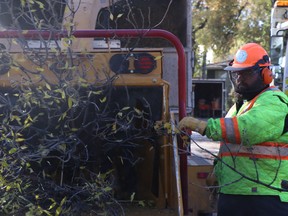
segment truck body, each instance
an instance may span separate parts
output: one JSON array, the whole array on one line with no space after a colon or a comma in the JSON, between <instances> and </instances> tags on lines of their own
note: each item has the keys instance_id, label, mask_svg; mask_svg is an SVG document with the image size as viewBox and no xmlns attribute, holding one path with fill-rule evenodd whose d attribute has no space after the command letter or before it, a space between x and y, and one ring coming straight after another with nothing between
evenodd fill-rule
<instances>
[{"instance_id":1,"label":"truck body","mask_svg":"<svg viewBox=\"0 0 288 216\"><path fill-rule=\"evenodd\" d=\"M274 84L280 88L284 92L288 95L288 69L287 41L288 36L287 32L288 28L288 15L287 13L288 5L287 1L275 1L274 5L271 12L271 47L270 52L271 61L273 66L272 69L274 73Z\"/></svg>"},{"instance_id":2,"label":"truck body","mask_svg":"<svg viewBox=\"0 0 288 216\"><path fill-rule=\"evenodd\" d=\"M68 127L73 133L68 135L77 138L85 148L78 150L78 156L67 161L67 166L82 160L82 152L88 152L85 162L81 163L78 171L83 174L88 172L101 173L112 172L113 182L111 186L116 200L121 204L123 211L115 215L200 215L211 214L216 210L210 206L209 192L205 187L207 175L213 168L212 163L201 163L180 151L186 148L176 134L177 120L185 114L179 110L179 100L183 99L180 92L181 80L179 76L179 48L171 47L171 39L168 47L151 46L151 37L146 44L144 39L149 33L139 34L139 38L129 35L129 31L119 36L114 25L123 16L127 16L126 23L130 11L124 1L92 0L75 0L67 2L59 0L54 9L60 17L51 30L48 24L41 34L39 27L35 32L33 22L22 26L20 31L9 32L9 28L5 29L0 40L1 53L0 82L1 93L3 98L9 95L14 107L20 101L19 92L30 95L34 92L45 94L38 101L49 99L50 107L31 108L31 116L44 112L45 121L36 122L37 127L42 130L31 140L43 147L47 144L44 138L43 131L51 133L62 131L58 124L64 119L65 133ZM182 85L187 87L184 92L184 112L192 107L191 57L190 22L190 1L181 1L182 8L188 9L183 18L188 20L184 27L187 34L181 36L186 40L183 50L186 55L185 64L187 80ZM63 161L54 156L52 152L42 154L41 163L45 160L46 164L63 164L62 169L42 169L43 178L53 176L53 180L61 186L75 181L75 175L70 175L77 168L65 170ZM218 89L213 106L213 116L222 115L225 99L220 89L225 84L220 80L213 83ZM85 35L82 30L93 31L94 29L110 32L107 36L76 36L78 30ZM56 102L64 113L51 116L44 111L57 107L50 99L53 95L45 91L55 93ZM164 128L164 134L157 134L154 127L155 122L169 122L172 128ZM62 143L57 149L62 152L68 145ZM40 103L31 99L32 107L37 107ZM8 17L2 27L14 21ZM193 187L194 182L200 183L201 189ZM23 136L31 134L31 131L23 130ZM194 82L201 89L202 82ZM56 34L64 29L65 35ZM162 34L160 43L165 44ZM37 27L44 24L38 20ZM168 6L170 4L158 4L153 5ZM196 198L202 201L193 202ZM139 27L136 31L141 32ZM25 141L30 145L30 141ZM80 101L84 98L85 102Z\"/></svg>"}]
</instances>

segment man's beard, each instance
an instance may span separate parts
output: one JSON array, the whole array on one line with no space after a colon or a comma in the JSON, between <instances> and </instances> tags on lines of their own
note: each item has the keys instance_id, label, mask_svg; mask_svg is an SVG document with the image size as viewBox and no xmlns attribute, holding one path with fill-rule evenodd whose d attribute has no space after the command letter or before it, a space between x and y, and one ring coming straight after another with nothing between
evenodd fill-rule
<instances>
[{"instance_id":1,"label":"man's beard","mask_svg":"<svg viewBox=\"0 0 288 216\"><path fill-rule=\"evenodd\" d=\"M234 84L234 88L235 92L239 94L243 100L250 100L252 99L263 90L268 86L264 84L262 80L262 78L258 78L260 79L256 79L254 83L250 85L246 85L244 84L246 83L242 84L240 82L238 86L235 82Z\"/></svg>"}]
</instances>

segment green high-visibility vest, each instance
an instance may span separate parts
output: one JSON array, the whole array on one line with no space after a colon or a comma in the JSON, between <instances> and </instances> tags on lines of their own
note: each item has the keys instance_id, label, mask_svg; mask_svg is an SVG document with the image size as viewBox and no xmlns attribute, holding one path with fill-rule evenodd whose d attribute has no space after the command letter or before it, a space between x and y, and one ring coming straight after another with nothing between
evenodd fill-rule
<instances>
[{"instance_id":1,"label":"green high-visibility vest","mask_svg":"<svg viewBox=\"0 0 288 216\"><path fill-rule=\"evenodd\" d=\"M262 92L250 101L245 101L237 114L235 105L230 109L225 118L213 119L208 119L205 135L213 140L221 141L219 152L219 158L215 167L215 171L219 184L221 193L227 194L250 195L278 195L282 201L288 202L288 134L287 130L288 110L288 97L282 92L273 87L269 87Z\"/></svg>"}]
</instances>

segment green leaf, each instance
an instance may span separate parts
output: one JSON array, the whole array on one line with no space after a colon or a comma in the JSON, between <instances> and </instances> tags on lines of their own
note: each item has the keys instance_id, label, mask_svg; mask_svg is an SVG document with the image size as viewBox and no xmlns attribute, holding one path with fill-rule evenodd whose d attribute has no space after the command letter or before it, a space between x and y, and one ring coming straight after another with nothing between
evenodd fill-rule
<instances>
[{"instance_id":1,"label":"green leaf","mask_svg":"<svg viewBox=\"0 0 288 216\"><path fill-rule=\"evenodd\" d=\"M17 148L13 148L9 150L9 154L13 154L13 153L17 152Z\"/></svg>"},{"instance_id":2,"label":"green leaf","mask_svg":"<svg viewBox=\"0 0 288 216\"><path fill-rule=\"evenodd\" d=\"M73 104L71 97L68 97L68 107L70 110Z\"/></svg>"}]
</instances>

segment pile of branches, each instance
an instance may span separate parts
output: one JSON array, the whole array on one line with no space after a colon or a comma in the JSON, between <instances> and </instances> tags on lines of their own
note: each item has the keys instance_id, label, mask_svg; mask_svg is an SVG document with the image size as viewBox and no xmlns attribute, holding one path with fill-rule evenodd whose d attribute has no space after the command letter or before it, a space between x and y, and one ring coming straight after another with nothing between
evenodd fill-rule
<instances>
[{"instance_id":1,"label":"pile of branches","mask_svg":"<svg viewBox=\"0 0 288 216\"><path fill-rule=\"evenodd\" d=\"M0 74L10 78L9 84L1 87L0 98L0 198L0 214L11 215L105 215L123 215L123 209L115 198L115 189L118 183L114 165L115 160L119 160L125 165L133 166L140 160L135 151L143 140L153 139L153 124L148 102L144 104L145 110L118 102L124 98L115 100L112 95L116 90L112 84L117 75L110 75L106 70L96 71L92 55L81 53L81 59L69 48L73 43L73 37L61 38L65 46L64 52L56 39L44 40L39 36L41 46L37 49L29 47L29 43L21 34L22 30L33 29L51 31L51 35L63 28L62 23L66 0L40 1L5 0L0 3L1 26L8 29L19 30L19 38L9 39L7 44L0 46ZM22 54L13 55L8 50L16 44L22 48ZM73 16L77 10L76 6L71 8L71 26L63 26L71 33L73 29ZM89 71L95 75L93 83L86 75ZM88 66L80 65L83 58L88 60ZM48 47L51 43L55 44L53 48Z\"/></svg>"},{"instance_id":2,"label":"pile of branches","mask_svg":"<svg viewBox=\"0 0 288 216\"><path fill-rule=\"evenodd\" d=\"M100 84L91 84L78 74L86 74L73 64L65 69L65 76L60 76L55 85L44 81L44 78L36 83L30 78L35 75L43 76L44 72L31 71L11 58L11 68L21 73L21 79L13 81L13 85L3 89L0 95L1 123L0 132L1 136L0 155L0 195L1 214L23 215L23 212L29 212L29 215L39 215L43 214L52 215L80 215L80 212L93 212L97 214L105 212L113 212L117 215L121 215L122 209L114 198L115 176L113 164L114 160L118 159L134 165L139 159L133 152L144 139L151 139L153 124L150 118L151 114L133 107L121 105L111 97L114 88L111 84L114 78L113 76L108 78ZM78 79L76 83L69 79L68 73L77 74ZM3 50L2 55L8 55Z\"/></svg>"}]
</instances>

